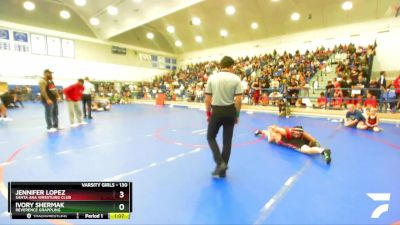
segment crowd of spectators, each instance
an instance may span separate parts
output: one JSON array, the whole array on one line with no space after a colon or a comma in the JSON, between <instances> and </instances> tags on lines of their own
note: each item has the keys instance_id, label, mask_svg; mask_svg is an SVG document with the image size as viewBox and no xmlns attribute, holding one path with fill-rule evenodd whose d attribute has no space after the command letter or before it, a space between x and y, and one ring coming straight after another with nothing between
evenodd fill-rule
<instances>
[{"instance_id":1,"label":"crowd of spectators","mask_svg":"<svg viewBox=\"0 0 400 225\"><path fill-rule=\"evenodd\" d=\"M350 44L336 46L332 49L318 48L314 51L307 51L302 55L298 50L293 54L285 52L279 55L276 51L272 53L254 57L240 57L235 60L235 73L241 78L245 102L256 105L277 105L279 98L285 98L293 106L303 107L312 105L309 99L309 90L324 89L324 87L318 87L318 78L310 85L310 80L319 70L322 75L333 71L337 75L325 88L322 95L315 106L318 107L345 108L347 104L354 103L369 103L373 102L371 98L383 95L380 86L384 85L371 78L372 63L376 45L370 45L366 47ZM218 70L218 63L213 61L188 65L175 72L168 73L156 78L152 82L144 83L138 86L138 98L155 98L157 93L164 93L172 100L179 98L189 101L200 102L204 100L204 90L208 77ZM371 88L371 97L365 88ZM318 102L324 102L325 97L325 104L319 104ZM331 68L336 65L336 69Z\"/></svg>"},{"instance_id":2,"label":"crowd of spectators","mask_svg":"<svg viewBox=\"0 0 400 225\"><path fill-rule=\"evenodd\" d=\"M318 99L316 107L323 108L329 107L335 109L347 108L347 105L351 104L358 105L358 108L379 108L379 111L386 111L389 109L393 112L399 108L398 101L398 96L396 96L396 88L399 93L398 87L396 87L396 80L394 80L389 83L386 79L386 71L381 71L378 79L371 77L372 61L375 54L375 46L370 45L366 48L360 47L356 48L354 45L350 45L346 48L340 49L335 55L340 57L336 60L337 64L335 71L336 76L325 86L325 91L321 93Z\"/></svg>"},{"instance_id":3,"label":"crowd of spectators","mask_svg":"<svg viewBox=\"0 0 400 225\"><path fill-rule=\"evenodd\" d=\"M273 53L252 57L240 57L235 60L235 73L240 77L245 96L244 101L256 105L269 105L269 98L282 97L279 95L288 95L296 99L303 92L308 92L309 86L309 82L316 72L325 65L333 52L329 49L319 48L314 51L307 51L302 55L298 50L293 54L286 52L279 54L275 51ZM201 102L204 98L204 90L208 77L218 71L218 63L213 61L188 65L175 72L172 72L156 78L152 82L145 85L139 91L145 97L153 97L158 93L165 93L170 99L181 98L188 101Z\"/></svg>"},{"instance_id":4,"label":"crowd of spectators","mask_svg":"<svg viewBox=\"0 0 400 225\"><path fill-rule=\"evenodd\" d=\"M379 79L371 78L372 64L376 46L370 45L366 47L351 45L337 45L332 49L320 47L312 51L306 51L302 55L298 50L293 54L286 52L279 54L275 49L272 53L251 57L240 57L235 60L235 73L240 77L244 94L244 103L267 106L268 105L278 106L279 100L285 99L289 105L301 107L312 106L316 108L326 108L341 109L350 104L365 106L378 107L382 110L399 108L399 83L386 81L386 75L384 71L381 72ZM209 61L184 66L176 71L172 71L157 77L150 81L121 83L122 82L92 82L95 86L95 98L106 99L112 104L127 104L133 99L155 99L159 93L165 94L168 100L182 100L192 102L203 102L205 88L208 78L220 69L217 61ZM35 100L32 90L27 86L21 88L17 86L4 96L8 107L23 107L22 100ZM319 87L318 83L328 73L336 73L335 77L324 87ZM313 106L310 100L310 89L321 94ZM315 76L314 82L309 81Z\"/></svg>"}]
</instances>

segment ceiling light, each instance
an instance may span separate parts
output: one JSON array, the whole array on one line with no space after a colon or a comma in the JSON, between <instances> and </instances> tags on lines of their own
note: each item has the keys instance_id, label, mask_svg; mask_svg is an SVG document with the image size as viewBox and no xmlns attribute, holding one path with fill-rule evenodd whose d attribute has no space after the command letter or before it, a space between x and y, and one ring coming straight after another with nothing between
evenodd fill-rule
<instances>
[{"instance_id":1,"label":"ceiling light","mask_svg":"<svg viewBox=\"0 0 400 225\"><path fill-rule=\"evenodd\" d=\"M234 6L230 5L231 6L227 6L225 10L225 12L229 15L233 15L235 12L236 11Z\"/></svg>"},{"instance_id":2,"label":"ceiling light","mask_svg":"<svg viewBox=\"0 0 400 225\"><path fill-rule=\"evenodd\" d=\"M59 12L61 13L59 15L64 19L68 19L72 16L70 14L67 10L63 10Z\"/></svg>"},{"instance_id":3,"label":"ceiling light","mask_svg":"<svg viewBox=\"0 0 400 225\"><path fill-rule=\"evenodd\" d=\"M141 0L132 0L136 3L141 3L143 1Z\"/></svg>"},{"instance_id":4,"label":"ceiling light","mask_svg":"<svg viewBox=\"0 0 400 225\"><path fill-rule=\"evenodd\" d=\"M118 8L117 8L113 6L108 6L107 9L108 14L112 15L113 16L118 14Z\"/></svg>"},{"instance_id":5,"label":"ceiling light","mask_svg":"<svg viewBox=\"0 0 400 225\"><path fill-rule=\"evenodd\" d=\"M182 46L182 42L178 40L175 42L175 44L177 47L181 47Z\"/></svg>"},{"instance_id":6,"label":"ceiling light","mask_svg":"<svg viewBox=\"0 0 400 225\"><path fill-rule=\"evenodd\" d=\"M168 27L166 28L169 33L174 33L175 31L175 30L174 26L168 25L170 26L166 26Z\"/></svg>"},{"instance_id":7,"label":"ceiling light","mask_svg":"<svg viewBox=\"0 0 400 225\"><path fill-rule=\"evenodd\" d=\"M196 36L195 39L196 42L201 43L203 40L202 36Z\"/></svg>"},{"instance_id":8,"label":"ceiling light","mask_svg":"<svg viewBox=\"0 0 400 225\"><path fill-rule=\"evenodd\" d=\"M27 10L31 11L35 9L35 4L33 2L29 1L25 1L23 4L24 8Z\"/></svg>"},{"instance_id":9,"label":"ceiling light","mask_svg":"<svg viewBox=\"0 0 400 225\"><path fill-rule=\"evenodd\" d=\"M281 0L270 0L273 2L279 2Z\"/></svg>"},{"instance_id":10,"label":"ceiling light","mask_svg":"<svg viewBox=\"0 0 400 225\"><path fill-rule=\"evenodd\" d=\"M258 27L258 23L254 22L251 24L251 28L253 29L257 29Z\"/></svg>"},{"instance_id":11,"label":"ceiling light","mask_svg":"<svg viewBox=\"0 0 400 225\"><path fill-rule=\"evenodd\" d=\"M74 0L75 4L79 6L85 6L87 2L86 0Z\"/></svg>"},{"instance_id":12,"label":"ceiling light","mask_svg":"<svg viewBox=\"0 0 400 225\"><path fill-rule=\"evenodd\" d=\"M97 18L91 18L90 21L91 24L95 26L99 25L100 23L99 19Z\"/></svg>"},{"instance_id":13,"label":"ceiling light","mask_svg":"<svg viewBox=\"0 0 400 225\"><path fill-rule=\"evenodd\" d=\"M342 9L348 11L346 10L351 10L353 6L353 3L351 1L347 1L342 4Z\"/></svg>"},{"instance_id":14,"label":"ceiling light","mask_svg":"<svg viewBox=\"0 0 400 225\"><path fill-rule=\"evenodd\" d=\"M196 17L193 17L191 22L192 22L193 25L200 25L201 23L201 22L200 18Z\"/></svg>"},{"instance_id":15,"label":"ceiling light","mask_svg":"<svg viewBox=\"0 0 400 225\"><path fill-rule=\"evenodd\" d=\"M224 29L220 31L221 38L222 37L226 37L228 34L227 30L224 30Z\"/></svg>"},{"instance_id":16,"label":"ceiling light","mask_svg":"<svg viewBox=\"0 0 400 225\"><path fill-rule=\"evenodd\" d=\"M298 21L300 18L300 14L296 12L291 15L291 19L294 21Z\"/></svg>"},{"instance_id":17,"label":"ceiling light","mask_svg":"<svg viewBox=\"0 0 400 225\"><path fill-rule=\"evenodd\" d=\"M150 32L146 34L146 37L149 39L153 39L154 38L154 34Z\"/></svg>"}]
</instances>

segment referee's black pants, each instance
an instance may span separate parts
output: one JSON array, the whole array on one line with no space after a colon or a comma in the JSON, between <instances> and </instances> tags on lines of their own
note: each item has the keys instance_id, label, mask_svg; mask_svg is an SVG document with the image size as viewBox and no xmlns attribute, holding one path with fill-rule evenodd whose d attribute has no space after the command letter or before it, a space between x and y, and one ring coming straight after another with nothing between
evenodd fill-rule
<instances>
[{"instance_id":1,"label":"referee's black pants","mask_svg":"<svg viewBox=\"0 0 400 225\"><path fill-rule=\"evenodd\" d=\"M88 114L89 118L93 117L91 115L91 110L92 112L91 108L92 98L90 94L83 94L82 97L82 101L84 116L86 118L88 112ZM87 111L86 110L87 108Z\"/></svg>"},{"instance_id":2,"label":"referee's black pants","mask_svg":"<svg viewBox=\"0 0 400 225\"><path fill-rule=\"evenodd\" d=\"M233 132L236 118L236 109L233 104L228 106L212 106L212 115L209 122L208 126L207 137L208 142L213 154L214 160L218 166L223 162L228 163L230 157L232 141ZM222 155L216 140L216 137L221 126L223 127L223 146Z\"/></svg>"}]
</instances>

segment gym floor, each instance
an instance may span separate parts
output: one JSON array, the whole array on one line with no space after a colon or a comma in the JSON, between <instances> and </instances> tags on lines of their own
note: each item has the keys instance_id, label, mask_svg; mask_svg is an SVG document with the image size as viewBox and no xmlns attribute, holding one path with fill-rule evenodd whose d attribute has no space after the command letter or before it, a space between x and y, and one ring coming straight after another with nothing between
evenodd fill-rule
<instances>
[{"instance_id":1,"label":"gym floor","mask_svg":"<svg viewBox=\"0 0 400 225\"><path fill-rule=\"evenodd\" d=\"M87 126L69 129L66 105L60 104L60 124L67 128L53 135L46 133L43 106L38 103L30 103L25 109L9 110L13 122L0 122L0 199L0 224L52 224L49 220L11 220L7 212L7 181L133 181L133 212L130 220L123 221L99 220L68 220L69 224L392 224L400 220L400 129L395 124L381 124L385 132L377 133L346 128L335 120L302 117L280 118L275 115L264 113L242 112L239 124L235 127L231 159L226 179L212 179L211 173L215 166L206 139L205 111L180 107L158 107L151 105L115 105L110 112L95 113L94 118ZM326 165L320 155L307 155L273 144L254 136L253 131L273 124L284 126L301 125L324 145L332 149L332 165ZM390 193L390 201L374 201L367 193ZM383 213L377 218L371 218L374 210L384 204L388 204L388 211ZM221 140L221 131L217 138Z\"/></svg>"}]
</instances>

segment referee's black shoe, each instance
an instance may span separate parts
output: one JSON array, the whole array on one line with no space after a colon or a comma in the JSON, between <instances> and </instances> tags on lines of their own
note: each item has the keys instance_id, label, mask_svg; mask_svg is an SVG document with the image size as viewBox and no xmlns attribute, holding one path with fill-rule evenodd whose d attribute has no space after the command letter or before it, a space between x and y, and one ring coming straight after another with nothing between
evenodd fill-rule
<instances>
[{"instance_id":1,"label":"referee's black shoe","mask_svg":"<svg viewBox=\"0 0 400 225\"><path fill-rule=\"evenodd\" d=\"M226 169L220 172L219 177L220 178L225 178L226 176L226 172L228 168L226 168Z\"/></svg>"},{"instance_id":2,"label":"referee's black shoe","mask_svg":"<svg viewBox=\"0 0 400 225\"><path fill-rule=\"evenodd\" d=\"M222 164L217 165L216 169L213 171L212 176L215 178L222 178L226 177L226 174L227 166L225 162L220 163Z\"/></svg>"}]
</instances>

